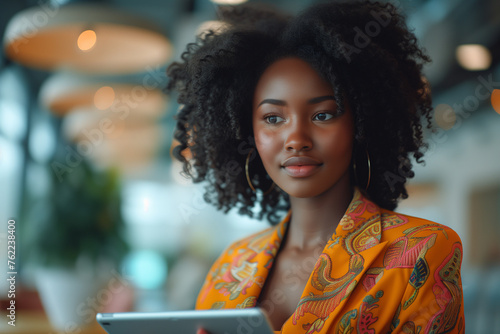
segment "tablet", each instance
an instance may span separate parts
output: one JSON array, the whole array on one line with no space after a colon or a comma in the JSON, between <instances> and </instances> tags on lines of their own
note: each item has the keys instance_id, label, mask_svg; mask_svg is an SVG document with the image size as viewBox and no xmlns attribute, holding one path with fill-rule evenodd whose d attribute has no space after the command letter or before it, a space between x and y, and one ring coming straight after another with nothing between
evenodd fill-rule
<instances>
[{"instance_id":1,"label":"tablet","mask_svg":"<svg viewBox=\"0 0 500 334\"><path fill-rule=\"evenodd\" d=\"M212 334L274 334L268 318L262 310L258 308L250 308L246 309L212 310L197 310L149 313L145 312L109 313L98 313L96 317L99 324L105 329L108 334L135 334L139 333L150 334L195 334L198 328L204 328Z\"/></svg>"}]
</instances>

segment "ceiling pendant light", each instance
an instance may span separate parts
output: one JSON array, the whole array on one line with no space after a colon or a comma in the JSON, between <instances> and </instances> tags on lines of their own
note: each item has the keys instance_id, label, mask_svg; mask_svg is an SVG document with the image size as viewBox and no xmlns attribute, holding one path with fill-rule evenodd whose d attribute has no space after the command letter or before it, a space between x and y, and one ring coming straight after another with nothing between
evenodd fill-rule
<instances>
[{"instance_id":1,"label":"ceiling pendant light","mask_svg":"<svg viewBox=\"0 0 500 334\"><path fill-rule=\"evenodd\" d=\"M9 58L26 66L44 70L68 69L84 73L118 74L140 72L145 71L147 66L162 66L167 62L173 53L171 44L159 27L149 21L107 6L92 4L70 4L54 8L51 12L44 10L43 6L28 9L20 12L11 19L6 28L4 39L5 53Z\"/></svg>"},{"instance_id":2,"label":"ceiling pendant light","mask_svg":"<svg viewBox=\"0 0 500 334\"><path fill-rule=\"evenodd\" d=\"M160 90L162 86L151 79L151 83L158 85L159 87L143 85L145 80L135 79L140 82L115 81L103 77L83 76L68 72L59 72L48 78L41 86L39 96L41 105L57 116L63 116L75 109L80 108L94 109L109 112L118 115L122 118L129 118L158 119L164 116L168 101L167 96Z\"/></svg>"}]
</instances>

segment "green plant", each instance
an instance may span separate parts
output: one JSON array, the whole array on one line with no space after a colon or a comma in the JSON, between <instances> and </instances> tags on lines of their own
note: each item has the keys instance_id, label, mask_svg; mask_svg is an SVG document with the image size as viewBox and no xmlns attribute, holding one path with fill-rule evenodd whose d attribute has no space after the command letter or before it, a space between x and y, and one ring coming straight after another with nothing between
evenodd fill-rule
<instances>
[{"instance_id":1,"label":"green plant","mask_svg":"<svg viewBox=\"0 0 500 334\"><path fill-rule=\"evenodd\" d=\"M60 180L55 174L51 172L51 189L43 205L38 204L31 210L26 231L29 242L28 256L31 260L42 266L63 266L68 267L74 265L79 257L86 257L95 262L101 259L111 260L117 265L128 249L122 234L124 225L121 213L121 201L119 181L119 173L115 170L97 171L87 161L83 160Z\"/></svg>"}]
</instances>

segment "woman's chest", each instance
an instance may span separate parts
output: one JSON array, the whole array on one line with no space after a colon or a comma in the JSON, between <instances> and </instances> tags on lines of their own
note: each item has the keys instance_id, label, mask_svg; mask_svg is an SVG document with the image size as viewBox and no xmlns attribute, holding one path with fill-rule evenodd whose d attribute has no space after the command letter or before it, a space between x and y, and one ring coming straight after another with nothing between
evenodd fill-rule
<instances>
[{"instance_id":1,"label":"woman's chest","mask_svg":"<svg viewBox=\"0 0 500 334\"><path fill-rule=\"evenodd\" d=\"M294 312L298 304L319 255L315 252L301 253L299 254L291 252L282 252L275 258L273 266L267 278L258 300L258 306L264 309L268 315L275 330L280 330L283 324Z\"/></svg>"}]
</instances>

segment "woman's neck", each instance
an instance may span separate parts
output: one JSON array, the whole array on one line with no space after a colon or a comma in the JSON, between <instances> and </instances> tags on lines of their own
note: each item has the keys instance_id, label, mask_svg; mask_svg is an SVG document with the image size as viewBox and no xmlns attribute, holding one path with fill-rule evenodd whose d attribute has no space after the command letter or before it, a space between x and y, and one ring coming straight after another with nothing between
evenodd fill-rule
<instances>
[{"instance_id":1,"label":"woman's neck","mask_svg":"<svg viewBox=\"0 0 500 334\"><path fill-rule=\"evenodd\" d=\"M346 173L334 186L324 193L318 196L311 198L302 198L290 197L291 210L292 215L285 242L287 248L294 248L300 251L305 251L314 249L318 247L323 247L330 238L351 202L353 194L353 190L350 184L349 173Z\"/></svg>"}]
</instances>

